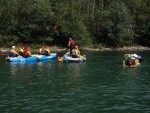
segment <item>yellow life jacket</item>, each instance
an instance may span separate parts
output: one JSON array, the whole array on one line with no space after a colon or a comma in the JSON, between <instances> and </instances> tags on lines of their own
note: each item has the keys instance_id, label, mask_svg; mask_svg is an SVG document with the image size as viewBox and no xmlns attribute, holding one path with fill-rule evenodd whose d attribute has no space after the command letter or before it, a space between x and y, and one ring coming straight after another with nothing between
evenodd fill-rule
<instances>
[{"instance_id":1,"label":"yellow life jacket","mask_svg":"<svg viewBox=\"0 0 150 113\"><path fill-rule=\"evenodd\" d=\"M50 53L50 52L49 48L44 49L48 52L49 55Z\"/></svg>"},{"instance_id":2,"label":"yellow life jacket","mask_svg":"<svg viewBox=\"0 0 150 113\"><path fill-rule=\"evenodd\" d=\"M31 58L32 55L30 51L27 52L28 56L30 56Z\"/></svg>"},{"instance_id":3,"label":"yellow life jacket","mask_svg":"<svg viewBox=\"0 0 150 113\"><path fill-rule=\"evenodd\" d=\"M139 60L137 58L135 61L135 64L139 64Z\"/></svg>"},{"instance_id":4,"label":"yellow life jacket","mask_svg":"<svg viewBox=\"0 0 150 113\"><path fill-rule=\"evenodd\" d=\"M72 55L76 55L76 50L74 48L72 51Z\"/></svg>"},{"instance_id":5,"label":"yellow life jacket","mask_svg":"<svg viewBox=\"0 0 150 113\"><path fill-rule=\"evenodd\" d=\"M80 56L80 53L79 49L76 49L75 51L77 56Z\"/></svg>"},{"instance_id":6,"label":"yellow life jacket","mask_svg":"<svg viewBox=\"0 0 150 113\"><path fill-rule=\"evenodd\" d=\"M43 49L41 47L39 50L39 53L42 53L43 51Z\"/></svg>"},{"instance_id":7,"label":"yellow life jacket","mask_svg":"<svg viewBox=\"0 0 150 113\"><path fill-rule=\"evenodd\" d=\"M130 54L124 54L124 58L126 59L129 55Z\"/></svg>"},{"instance_id":8,"label":"yellow life jacket","mask_svg":"<svg viewBox=\"0 0 150 113\"><path fill-rule=\"evenodd\" d=\"M15 49L11 49L11 51L9 52L11 52L18 55L18 54Z\"/></svg>"},{"instance_id":9,"label":"yellow life jacket","mask_svg":"<svg viewBox=\"0 0 150 113\"><path fill-rule=\"evenodd\" d=\"M86 57L85 57L81 55L80 54L80 59L86 60Z\"/></svg>"},{"instance_id":10,"label":"yellow life jacket","mask_svg":"<svg viewBox=\"0 0 150 113\"><path fill-rule=\"evenodd\" d=\"M22 54L24 50L21 48L20 48L19 52L22 52Z\"/></svg>"},{"instance_id":11,"label":"yellow life jacket","mask_svg":"<svg viewBox=\"0 0 150 113\"><path fill-rule=\"evenodd\" d=\"M59 62L63 62L63 57L59 58L61 59L58 59Z\"/></svg>"}]
</instances>

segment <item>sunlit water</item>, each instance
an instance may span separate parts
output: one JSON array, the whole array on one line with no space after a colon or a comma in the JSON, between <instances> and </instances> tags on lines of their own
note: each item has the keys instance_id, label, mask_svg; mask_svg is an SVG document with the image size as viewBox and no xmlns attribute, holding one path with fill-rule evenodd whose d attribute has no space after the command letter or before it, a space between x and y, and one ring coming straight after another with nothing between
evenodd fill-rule
<instances>
[{"instance_id":1,"label":"sunlit water","mask_svg":"<svg viewBox=\"0 0 150 113\"><path fill-rule=\"evenodd\" d=\"M61 63L56 60L57 59L46 62L37 62L22 64L16 64L10 63L5 61L5 57L0 56L0 113L122 113L150 113L150 54L149 50L144 52L138 52L144 59L144 61L140 67L134 68L123 68L122 64L123 56L124 52L86 52L87 57L87 61L83 63Z\"/></svg>"}]
</instances>

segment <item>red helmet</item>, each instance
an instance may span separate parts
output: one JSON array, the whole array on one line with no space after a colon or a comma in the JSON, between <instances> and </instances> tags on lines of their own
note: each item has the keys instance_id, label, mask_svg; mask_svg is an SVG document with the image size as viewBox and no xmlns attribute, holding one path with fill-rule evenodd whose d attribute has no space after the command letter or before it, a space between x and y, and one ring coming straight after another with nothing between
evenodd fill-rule
<instances>
[{"instance_id":1,"label":"red helmet","mask_svg":"<svg viewBox=\"0 0 150 113\"><path fill-rule=\"evenodd\" d=\"M44 48L44 46L41 46L41 48Z\"/></svg>"},{"instance_id":2,"label":"red helmet","mask_svg":"<svg viewBox=\"0 0 150 113\"><path fill-rule=\"evenodd\" d=\"M60 59L62 57L58 56L57 59Z\"/></svg>"},{"instance_id":3,"label":"red helmet","mask_svg":"<svg viewBox=\"0 0 150 113\"><path fill-rule=\"evenodd\" d=\"M28 47L25 48L28 50L30 50L30 48Z\"/></svg>"},{"instance_id":4,"label":"red helmet","mask_svg":"<svg viewBox=\"0 0 150 113\"><path fill-rule=\"evenodd\" d=\"M129 65L132 65L132 61L129 61Z\"/></svg>"},{"instance_id":5,"label":"red helmet","mask_svg":"<svg viewBox=\"0 0 150 113\"><path fill-rule=\"evenodd\" d=\"M26 47L22 45L21 48L24 49Z\"/></svg>"}]
</instances>

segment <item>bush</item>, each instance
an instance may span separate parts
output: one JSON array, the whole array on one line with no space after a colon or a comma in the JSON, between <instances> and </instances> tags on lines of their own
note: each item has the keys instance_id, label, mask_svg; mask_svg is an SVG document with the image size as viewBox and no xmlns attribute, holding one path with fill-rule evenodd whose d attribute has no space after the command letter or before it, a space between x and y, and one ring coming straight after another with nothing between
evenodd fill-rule
<instances>
[{"instance_id":1,"label":"bush","mask_svg":"<svg viewBox=\"0 0 150 113\"><path fill-rule=\"evenodd\" d=\"M19 39L18 37L14 36L0 36L0 45L3 47L15 45L18 43Z\"/></svg>"}]
</instances>

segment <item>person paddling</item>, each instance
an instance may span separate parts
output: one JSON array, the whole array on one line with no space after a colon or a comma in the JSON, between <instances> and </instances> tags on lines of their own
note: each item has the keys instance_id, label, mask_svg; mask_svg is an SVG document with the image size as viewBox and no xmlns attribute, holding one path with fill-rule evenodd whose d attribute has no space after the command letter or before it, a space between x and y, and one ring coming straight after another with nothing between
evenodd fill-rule
<instances>
[{"instance_id":1,"label":"person paddling","mask_svg":"<svg viewBox=\"0 0 150 113\"><path fill-rule=\"evenodd\" d=\"M38 54L43 55L44 53L44 46L41 46L38 52Z\"/></svg>"},{"instance_id":2,"label":"person paddling","mask_svg":"<svg viewBox=\"0 0 150 113\"><path fill-rule=\"evenodd\" d=\"M75 50L77 58L78 57L80 57L80 51L78 47L79 46L75 46Z\"/></svg>"},{"instance_id":3,"label":"person paddling","mask_svg":"<svg viewBox=\"0 0 150 113\"><path fill-rule=\"evenodd\" d=\"M12 57L18 57L20 55L16 52L15 47L16 46L12 46L11 50L9 51L9 55L7 56Z\"/></svg>"},{"instance_id":4,"label":"person paddling","mask_svg":"<svg viewBox=\"0 0 150 113\"><path fill-rule=\"evenodd\" d=\"M26 47L22 45L19 51L19 55L22 56L24 56L23 51L24 53L25 48Z\"/></svg>"},{"instance_id":5,"label":"person paddling","mask_svg":"<svg viewBox=\"0 0 150 113\"><path fill-rule=\"evenodd\" d=\"M45 50L44 48L44 54L43 55L49 56L50 55L50 51L49 46L46 46Z\"/></svg>"},{"instance_id":6,"label":"person paddling","mask_svg":"<svg viewBox=\"0 0 150 113\"><path fill-rule=\"evenodd\" d=\"M79 46L75 46L75 47L72 51L72 57L75 58L79 58L80 56L80 51L78 47Z\"/></svg>"},{"instance_id":7,"label":"person paddling","mask_svg":"<svg viewBox=\"0 0 150 113\"><path fill-rule=\"evenodd\" d=\"M23 57L27 58L32 56L31 52L29 47L26 47L23 53Z\"/></svg>"}]
</instances>

